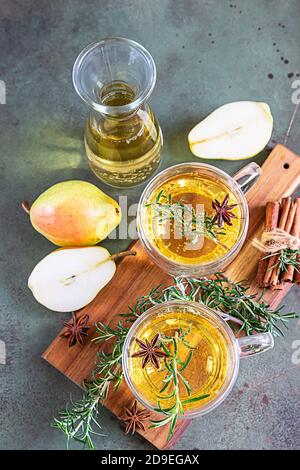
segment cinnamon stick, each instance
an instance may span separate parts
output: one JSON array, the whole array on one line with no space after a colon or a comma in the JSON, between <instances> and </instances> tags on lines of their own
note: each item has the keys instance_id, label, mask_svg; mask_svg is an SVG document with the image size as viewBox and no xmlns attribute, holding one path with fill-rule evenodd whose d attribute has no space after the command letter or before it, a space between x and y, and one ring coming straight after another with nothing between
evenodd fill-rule
<instances>
[{"instance_id":1,"label":"cinnamon stick","mask_svg":"<svg viewBox=\"0 0 300 470\"><path fill-rule=\"evenodd\" d=\"M294 203L291 203L289 207L289 212L288 210L285 223L283 229L288 233L289 233L290 235L293 224L297 207L297 204L293 202ZM275 266L272 270L272 272L270 280L270 285L275 287L279 282L280 267L279 266ZM278 260L278 256L276 256L275 265ZM280 225L279 226L279 228L282 228Z\"/></svg>"},{"instance_id":2,"label":"cinnamon stick","mask_svg":"<svg viewBox=\"0 0 300 470\"><path fill-rule=\"evenodd\" d=\"M291 203L291 199L292 198L288 197L287 198L283 198L281 202L281 215L280 213L278 228L283 229L285 228ZM277 256L273 254L269 259L263 283L266 288L270 284L273 271L276 268L271 268L276 264L277 260Z\"/></svg>"},{"instance_id":3,"label":"cinnamon stick","mask_svg":"<svg viewBox=\"0 0 300 470\"><path fill-rule=\"evenodd\" d=\"M275 285L272 285L271 288L272 291L283 290L284 288L284 282L281 281Z\"/></svg>"},{"instance_id":4,"label":"cinnamon stick","mask_svg":"<svg viewBox=\"0 0 300 470\"><path fill-rule=\"evenodd\" d=\"M278 220L280 207L280 201L275 201L273 202L268 202L266 206L265 223L265 231L271 231L277 227ZM266 256L266 254L263 254L259 262L258 266L257 277L258 284L261 288L266 287L264 284L264 280L266 273L268 265L269 260Z\"/></svg>"},{"instance_id":5,"label":"cinnamon stick","mask_svg":"<svg viewBox=\"0 0 300 470\"><path fill-rule=\"evenodd\" d=\"M293 224L290 232L292 236L299 237L300 235L300 198L296 198L294 202L296 206L296 210L295 212ZM294 266L290 265L289 265L286 271L282 274L281 281L290 283L293 282L294 275L296 271Z\"/></svg>"}]
</instances>

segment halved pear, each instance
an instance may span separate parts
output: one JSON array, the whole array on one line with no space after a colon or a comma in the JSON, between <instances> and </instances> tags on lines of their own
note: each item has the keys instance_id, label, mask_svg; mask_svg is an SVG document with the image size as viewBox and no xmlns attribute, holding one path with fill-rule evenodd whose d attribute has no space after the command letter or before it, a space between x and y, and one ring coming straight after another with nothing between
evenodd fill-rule
<instances>
[{"instance_id":1,"label":"halved pear","mask_svg":"<svg viewBox=\"0 0 300 470\"><path fill-rule=\"evenodd\" d=\"M188 136L188 140L190 148L193 154L198 157L208 159L223 159L236 160L249 158L260 152L266 145L271 137L273 126L273 118L269 107L266 103L250 101L239 101L226 104L218 108L191 130Z\"/></svg>"},{"instance_id":2,"label":"halved pear","mask_svg":"<svg viewBox=\"0 0 300 470\"><path fill-rule=\"evenodd\" d=\"M104 247L91 247L69 248L55 250L44 258L36 265L31 274L28 281L28 285L37 301L49 309L54 311L63 312L75 311L83 307L92 301L98 293L112 278L116 270L115 258L132 254L136 252L125 252L115 255L111 255Z\"/></svg>"}]
</instances>

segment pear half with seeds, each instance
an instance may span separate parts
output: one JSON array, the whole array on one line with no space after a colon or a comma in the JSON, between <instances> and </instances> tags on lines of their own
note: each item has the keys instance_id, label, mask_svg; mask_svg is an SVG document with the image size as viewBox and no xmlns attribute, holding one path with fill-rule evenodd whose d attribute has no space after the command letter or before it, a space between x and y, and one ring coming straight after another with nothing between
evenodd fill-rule
<instances>
[{"instance_id":1,"label":"pear half with seeds","mask_svg":"<svg viewBox=\"0 0 300 470\"><path fill-rule=\"evenodd\" d=\"M218 108L191 130L188 136L188 140L191 151L197 157L208 159L220 159L237 160L249 158L259 153L267 144L271 137L273 126L273 118L269 107L266 103L250 101L239 101L226 104Z\"/></svg>"},{"instance_id":2,"label":"pear half with seeds","mask_svg":"<svg viewBox=\"0 0 300 470\"><path fill-rule=\"evenodd\" d=\"M111 280L115 273L116 269L116 259L129 255L135 255L135 251L127 251L112 255L104 247L91 247L67 248L55 250L40 261L33 270L28 280L28 285L37 301L49 309L58 312L66 312L75 311L83 307L91 302L102 288Z\"/></svg>"}]
</instances>

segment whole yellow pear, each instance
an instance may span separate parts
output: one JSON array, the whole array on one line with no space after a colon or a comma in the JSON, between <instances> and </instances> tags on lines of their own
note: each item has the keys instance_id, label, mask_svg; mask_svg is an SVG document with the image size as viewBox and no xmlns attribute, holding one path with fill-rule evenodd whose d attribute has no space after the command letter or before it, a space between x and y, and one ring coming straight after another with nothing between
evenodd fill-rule
<instances>
[{"instance_id":1,"label":"whole yellow pear","mask_svg":"<svg viewBox=\"0 0 300 470\"><path fill-rule=\"evenodd\" d=\"M121 218L121 210L117 202L107 195L93 184L84 181L76 180L70 180L53 185L39 196L30 208L30 219L32 224L35 229L56 245L63 246L81 246L94 245L108 236L110 232L116 228L120 222Z\"/></svg>"}]
</instances>

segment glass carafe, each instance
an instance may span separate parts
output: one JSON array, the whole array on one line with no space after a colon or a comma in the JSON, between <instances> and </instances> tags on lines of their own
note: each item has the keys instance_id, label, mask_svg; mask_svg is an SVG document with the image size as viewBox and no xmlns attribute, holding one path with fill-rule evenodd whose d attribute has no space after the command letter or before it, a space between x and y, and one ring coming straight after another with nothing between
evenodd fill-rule
<instances>
[{"instance_id":1,"label":"glass carafe","mask_svg":"<svg viewBox=\"0 0 300 470\"><path fill-rule=\"evenodd\" d=\"M91 169L99 179L112 186L121 187L133 186L146 180L154 173L160 163L160 153L162 145L162 134L158 123L147 101L153 90L156 79L156 68L153 59L148 51L136 42L122 38L108 38L88 46L80 53L75 62L73 70L73 83L78 94L88 105L90 109L85 132L85 147Z\"/></svg>"}]
</instances>

